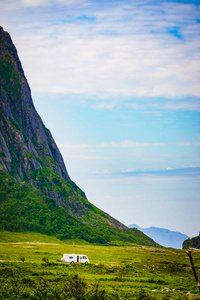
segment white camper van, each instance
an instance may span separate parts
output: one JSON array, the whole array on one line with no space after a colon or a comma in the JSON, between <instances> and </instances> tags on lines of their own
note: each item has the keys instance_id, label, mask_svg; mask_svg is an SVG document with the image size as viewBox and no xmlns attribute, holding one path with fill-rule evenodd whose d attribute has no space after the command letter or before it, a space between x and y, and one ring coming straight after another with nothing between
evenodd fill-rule
<instances>
[{"instance_id":1,"label":"white camper van","mask_svg":"<svg viewBox=\"0 0 200 300\"><path fill-rule=\"evenodd\" d=\"M82 254L64 254L62 258L60 259L64 262L69 263L89 263L89 260L87 256Z\"/></svg>"}]
</instances>

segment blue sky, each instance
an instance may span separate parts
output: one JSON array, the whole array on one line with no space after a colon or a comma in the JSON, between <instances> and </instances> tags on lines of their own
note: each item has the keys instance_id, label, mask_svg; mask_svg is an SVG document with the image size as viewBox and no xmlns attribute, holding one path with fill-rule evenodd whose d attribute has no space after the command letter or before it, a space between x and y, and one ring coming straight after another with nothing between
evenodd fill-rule
<instances>
[{"instance_id":1,"label":"blue sky","mask_svg":"<svg viewBox=\"0 0 200 300\"><path fill-rule=\"evenodd\" d=\"M199 1L152 1L148 0L134 1L110 0L106 1L84 0L1 0L0 5L1 26L10 33L15 44L27 78L31 88L34 103L45 124L51 131L65 161L70 177L85 191L89 201L127 225L135 223L142 227L156 226L182 232L191 236L198 235L200 228L200 116L200 10Z\"/></svg>"}]
</instances>

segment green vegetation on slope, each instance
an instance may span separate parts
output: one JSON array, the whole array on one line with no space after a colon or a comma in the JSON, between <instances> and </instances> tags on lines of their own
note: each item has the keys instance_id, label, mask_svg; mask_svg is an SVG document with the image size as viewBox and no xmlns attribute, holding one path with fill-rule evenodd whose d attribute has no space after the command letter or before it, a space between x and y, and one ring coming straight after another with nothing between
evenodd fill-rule
<instances>
[{"instance_id":1,"label":"green vegetation on slope","mask_svg":"<svg viewBox=\"0 0 200 300\"><path fill-rule=\"evenodd\" d=\"M185 240L183 243L183 249L193 248L200 249L200 235L195 237L194 237L190 239Z\"/></svg>"},{"instance_id":2,"label":"green vegetation on slope","mask_svg":"<svg viewBox=\"0 0 200 300\"><path fill-rule=\"evenodd\" d=\"M90 243L107 244L116 241L117 244L120 240L122 243L132 243L148 245L156 245L153 241L142 233L135 229L129 229L125 231L117 229L103 221L99 224L99 228L94 227L89 224L83 222L77 218L72 216L67 210L57 204L54 199L46 196L38 189L36 189L26 183L20 184L9 175L6 172L0 171L0 229L8 231L19 232L33 231L49 235L53 235L62 240L71 239L79 239L84 240Z\"/></svg>"}]
</instances>

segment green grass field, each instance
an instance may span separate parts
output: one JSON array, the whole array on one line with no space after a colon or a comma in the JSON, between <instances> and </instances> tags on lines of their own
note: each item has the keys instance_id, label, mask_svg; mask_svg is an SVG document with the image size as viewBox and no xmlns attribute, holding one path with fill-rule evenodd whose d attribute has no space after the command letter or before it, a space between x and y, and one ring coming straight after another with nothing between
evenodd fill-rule
<instances>
[{"instance_id":1,"label":"green grass field","mask_svg":"<svg viewBox=\"0 0 200 300\"><path fill-rule=\"evenodd\" d=\"M200 299L200 295L191 269L189 260L184 250L179 250L168 248L156 248L132 245L126 246L100 246L81 243L80 241L62 242L53 237L49 237L44 235L31 233L20 233L0 232L0 299L147 299ZM88 255L91 264L70 264L62 263L61 258L64 253L76 253ZM197 274L200 278L200 251L193 251L192 254Z\"/></svg>"}]
</instances>

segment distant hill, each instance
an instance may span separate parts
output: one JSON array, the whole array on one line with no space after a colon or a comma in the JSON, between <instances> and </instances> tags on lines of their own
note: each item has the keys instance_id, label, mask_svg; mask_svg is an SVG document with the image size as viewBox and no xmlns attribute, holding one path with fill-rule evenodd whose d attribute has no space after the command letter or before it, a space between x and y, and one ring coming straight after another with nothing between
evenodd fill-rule
<instances>
[{"instance_id":1,"label":"distant hill","mask_svg":"<svg viewBox=\"0 0 200 300\"><path fill-rule=\"evenodd\" d=\"M190 238L184 241L183 244L183 249L193 248L198 249L200 249L200 233L199 235L190 239Z\"/></svg>"},{"instance_id":2,"label":"distant hill","mask_svg":"<svg viewBox=\"0 0 200 300\"><path fill-rule=\"evenodd\" d=\"M182 249L182 245L184 241L185 240L189 238L188 236L179 232L171 231L170 230L156 227L142 228L135 224L134 224L127 226L130 228L136 228L141 231L145 234L152 238L154 241L161 245L165 247L171 247L179 249Z\"/></svg>"},{"instance_id":3,"label":"distant hill","mask_svg":"<svg viewBox=\"0 0 200 300\"><path fill-rule=\"evenodd\" d=\"M55 236L60 239L80 239L92 243L111 244L119 242L117 241L139 244L156 246L156 243L137 229L130 229L120 222L91 204L82 190L71 180L64 163L62 156L50 132L45 126L35 108L33 102L29 85L25 75L15 47L9 34L0 27L0 141L0 230L16 232L32 231ZM70 125L66 130L71 130Z\"/></svg>"}]
</instances>

